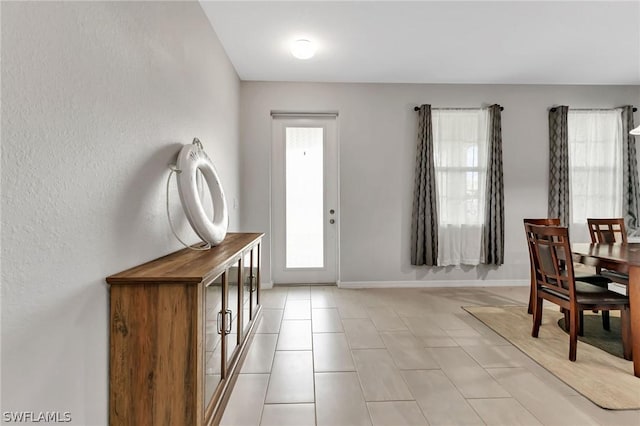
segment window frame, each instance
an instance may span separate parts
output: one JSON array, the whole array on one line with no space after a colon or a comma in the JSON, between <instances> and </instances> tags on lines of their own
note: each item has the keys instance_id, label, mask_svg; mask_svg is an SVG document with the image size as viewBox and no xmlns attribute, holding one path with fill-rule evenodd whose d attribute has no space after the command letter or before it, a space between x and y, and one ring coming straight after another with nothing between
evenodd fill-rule
<instances>
[{"instance_id":1,"label":"window frame","mask_svg":"<svg viewBox=\"0 0 640 426\"><path fill-rule=\"evenodd\" d=\"M567 135L569 166L569 180L570 214L569 221L577 229L585 226L589 217L621 217L622 213L623 183L623 158L622 111L618 109L605 110L601 109L569 109L567 119ZM598 189L582 191L576 191L576 175L582 175L583 179L590 180L583 176L591 172L596 172L600 174L608 173L612 181L620 183L613 188L620 192L606 198L613 201L618 197L621 203L609 210L590 210L588 206L593 205L607 206L614 203L602 203L601 195L603 191ZM572 131L578 123L572 123L577 117L593 115L593 125L597 125L599 120L607 116L612 120L616 120L616 123L609 123L614 133L609 136L600 136L601 129L596 131L597 137L589 141L588 134L584 135L577 141ZM612 144L618 151L613 164L609 165L602 162L595 164L588 164L590 158L585 154L584 158L585 162L578 165L573 164L574 156L570 154L579 150L589 152L588 144L599 144L603 145ZM583 211L576 212L577 205L586 205ZM578 202L578 198L585 201Z\"/></svg>"},{"instance_id":2,"label":"window frame","mask_svg":"<svg viewBox=\"0 0 640 426\"><path fill-rule=\"evenodd\" d=\"M483 108L458 108L454 109L442 108L433 108L432 117L434 152L434 165L438 202L438 219L440 227L453 226L483 226L486 202L486 176L488 169L488 140L489 136L488 121L488 111ZM458 140L450 138L439 139L439 132L436 128L437 123L444 118L441 113L445 113L444 120L450 120L454 114L467 115L474 113L478 114L478 132L472 140ZM457 221L461 223L449 223L446 219L446 215L442 211L442 198L457 199L463 202L473 200L477 202L477 210L476 220L470 222L466 221ZM465 154L470 147L475 147L477 151L474 157L477 165L445 165L439 164L439 146L449 143L455 143L459 145L469 144L464 150ZM440 191L439 176L458 173L477 173L476 188L471 190L465 181L465 190L460 192L462 195L449 194L444 196ZM484 135L480 135L480 128L483 124L486 131ZM480 155L482 142L484 145L484 155ZM473 196L466 195L473 190ZM468 177L463 178L468 182Z\"/></svg>"}]
</instances>

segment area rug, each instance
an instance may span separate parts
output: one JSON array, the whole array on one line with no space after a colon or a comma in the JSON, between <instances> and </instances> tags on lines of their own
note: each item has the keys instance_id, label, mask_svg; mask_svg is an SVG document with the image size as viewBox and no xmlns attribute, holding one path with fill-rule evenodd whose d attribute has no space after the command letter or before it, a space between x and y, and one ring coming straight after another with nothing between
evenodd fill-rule
<instances>
[{"instance_id":1,"label":"area rug","mask_svg":"<svg viewBox=\"0 0 640 426\"><path fill-rule=\"evenodd\" d=\"M532 316L527 314L525 306L503 306L499 307L474 306L463 308L568 385L600 407L613 410L632 409L640 409L640 378L634 377L632 362L624 360L579 340L577 350L577 360L573 362L568 361L569 337L557 324L562 315L558 310L545 309L538 339L531 337Z\"/></svg>"},{"instance_id":2,"label":"area rug","mask_svg":"<svg viewBox=\"0 0 640 426\"><path fill-rule=\"evenodd\" d=\"M620 317L615 315L619 311L612 311L610 317L610 331L605 330L602 325L602 316L599 314L584 314L584 325L585 331L583 336L578 336L579 340L604 351L623 359L623 349L621 337L621 324ZM566 334L568 340L569 334L564 328L564 316L558 320L558 325Z\"/></svg>"}]
</instances>

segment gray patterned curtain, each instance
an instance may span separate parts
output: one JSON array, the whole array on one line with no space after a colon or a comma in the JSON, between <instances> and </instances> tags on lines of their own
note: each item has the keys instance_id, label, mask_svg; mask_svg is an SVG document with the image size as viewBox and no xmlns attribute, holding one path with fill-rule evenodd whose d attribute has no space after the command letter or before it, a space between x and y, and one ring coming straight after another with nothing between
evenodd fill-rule
<instances>
[{"instance_id":1,"label":"gray patterned curtain","mask_svg":"<svg viewBox=\"0 0 640 426\"><path fill-rule=\"evenodd\" d=\"M638 168L636 152L635 136L629 134L630 130L634 129L633 106L626 106L621 108L622 114L623 155L623 211L627 232L631 232L640 228L640 218L639 214L640 200L640 187L638 177Z\"/></svg>"},{"instance_id":2,"label":"gray patterned curtain","mask_svg":"<svg viewBox=\"0 0 640 426\"><path fill-rule=\"evenodd\" d=\"M548 217L555 218L560 218L561 226L568 226L570 213L569 178L568 135L568 106L561 106L550 109L549 114L549 185L548 208Z\"/></svg>"},{"instance_id":3,"label":"gray patterned curtain","mask_svg":"<svg viewBox=\"0 0 640 426\"><path fill-rule=\"evenodd\" d=\"M438 253L438 234L437 197L435 175L431 109L431 105L421 105L418 114L418 132L415 177L412 217L411 248L411 265L419 265L437 266Z\"/></svg>"},{"instance_id":4,"label":"gray patterned curtain","mask_svg":"<svg viewBox=\"0 0 640 426\"><path fill-rule=\"evenodd\" d=\"M489 108L489 131L487 169L486 196L485 219L483 230L483 243L485 263L489 264L500 265L504 263L504 192L501 127L501 106L492 104Z\"/></svg>"}]
</instances>

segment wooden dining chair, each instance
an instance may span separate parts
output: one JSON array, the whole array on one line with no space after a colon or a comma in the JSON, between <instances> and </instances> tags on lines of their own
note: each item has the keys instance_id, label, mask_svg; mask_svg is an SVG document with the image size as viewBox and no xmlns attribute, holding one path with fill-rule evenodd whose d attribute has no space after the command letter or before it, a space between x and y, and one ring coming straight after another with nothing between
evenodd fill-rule
<instances>
[{"instance_id":1,"label":"wooden dining chair","mask_svg":"<svg viewBox=\"0 0 640 426\"><path fill-rule=\"evenodd\" d=\"M627 235L624 220L623 218L596 219L588 217L587 221L592 243L628 243ZM628 286L629 282L629 278L628 274L618 272L597 267L596 272L611 281Z\"/></svg>"},{"instance_id":2,"label":"wooden dining chair","mask_svg":"<svg viewBox=\"0 0 640 426\"><path fill-rule=\"evenodd\" d=\"M595 243L627 243L627 235L624 220L623 218L602 218L600 219L588 218L587 222L592 242Z\"/></svg>"},{"instance_id":3,"label":"wooden dining chair","mask_svg":"<svg viewBox=\"0 0 640 426\"><path fill-rule=\"evenodd\" d=\"M536 281L535 274L534 264L533 262L531 250L529 250L530 260L530 294L527 313L531 314L533 313L534 293L534 289ZM525 226L528 224L543 226L560 226L560 218L534 218L536 219L528 218L523 219Z\"/></svg>"},{"instance_id":4,"label":"wooden dining chair","mask_svg":"<svg viewBox=\"0 0 640 426\"><path fill-rule=\"evenodd\" d=\"M569 349L569 360L576 361L577 339L580 325L579 314L585 310L599 310L604 311L621 310L621 318L623 351L625 359L631 359L631 333L628 297L599 286L575 280L573 262L563 262L563 259L572 259L572 254L569 238L568 228L556 226L541 226L525 224L527 239L534 265L536 281L534 288L534 302L532 336L538 338L543 312L543 299L556 304L564 310L565 320L569 325L570 344Z\"/></svg>"},{"instance_id":5,"label":"wooden dining chair","mask_svg":"<svg viewBox=\"0 0 640 426\"><path fill-rule=\"evenodd\" d=\"M610 280L596 273L597 274L587 274L575 278L578 280L603 287L607 287ZM523 221L525 225L528 224L542 226L560 226L560 218L525 218ZM530 296L528 306L528 313L533 314L534 291L535 283L536 282L531 250L529 250L530 260ZM603 313L603 324L608 331L609 328L609 316Z\"/></svg>"}]
</instances>

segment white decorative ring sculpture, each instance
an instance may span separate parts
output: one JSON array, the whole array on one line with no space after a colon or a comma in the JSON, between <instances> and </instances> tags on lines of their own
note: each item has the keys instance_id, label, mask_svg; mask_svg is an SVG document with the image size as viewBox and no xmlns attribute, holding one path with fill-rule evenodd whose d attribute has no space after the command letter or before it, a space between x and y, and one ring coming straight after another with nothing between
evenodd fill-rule
<instances>
[{"instance_id":1,"label":"white decorative ring sculpture","mask_svg":"<svg viewBox=\"0 0 640 426\"><path fill-rule=\"evenodd\" d=\"M193 144L185 145L179 153L176 166L178 170L177 177L178 188L182 205L188 220L197 235L204 241L213 246L220 244L225 238L228 226L228 210L225 195L220 180L211 160L204 151L200 142L196 137ZM196 180L198 169L202 174L209 188L213 206L213 219L209 218L202 204Z\"/></svg>"}]
</instances>

